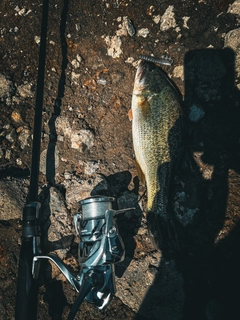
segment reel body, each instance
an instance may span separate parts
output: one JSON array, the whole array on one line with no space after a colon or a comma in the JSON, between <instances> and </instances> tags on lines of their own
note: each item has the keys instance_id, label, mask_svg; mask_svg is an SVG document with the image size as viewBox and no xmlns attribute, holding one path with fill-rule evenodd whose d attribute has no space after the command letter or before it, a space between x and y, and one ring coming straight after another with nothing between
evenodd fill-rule
<instances>
[{"instance_id":1,"label":"reel body","mask_svg":"<svg viewBox=\"0 0 240 320\"><path fill-rule=\"evenodd\" d=\"M74 214L74 221L75 227L80 239L78 252L81 278L84 279L85 274L92 270L96 271L100 275L102 276L97 287L89 292L85 299L89 302L95 304L99 309L103 309L110 301L116 291L115 282L115 275L114 264L123 260L125 255L124 246L123 242L118 232L117 226L114 220L114 215L119 212L112 210L112 203L115 199L111 197L97 197L99 196L85 199L80 202L83 212Z\"/></svg>"}]
</instances>

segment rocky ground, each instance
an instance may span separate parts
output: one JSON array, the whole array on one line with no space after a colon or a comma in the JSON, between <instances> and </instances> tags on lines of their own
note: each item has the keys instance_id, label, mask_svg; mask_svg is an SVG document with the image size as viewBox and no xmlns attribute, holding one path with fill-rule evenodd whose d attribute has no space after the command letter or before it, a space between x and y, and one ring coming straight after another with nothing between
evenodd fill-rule
<instances>
[{"instance_id":1,"label":"rocky ground","mask_svg":"<svg viewBox=\"0 0 240 320\"><path fill-rule=\"evenodd\" d=\"M90 1L65 0L50 2L49 13L39 191L39 198L42 204L42 222L46 248L55 252L74 270L78 270L77 249L78 239L73 226L73 215L79 208L78 201L95 194L116 196L118 208L136 207L118 217L118 224L126 249L126 259L116 267L117 295L104 312L84 302L75 319L152 319L173 320L182 319L231 320L240 318L239 298L240 274L239 256L240 182L240 107L239 103L240 75L240 1L221 0L165 1L122 1L114 0ZM28 194L40 34L42 5L32 1L2 0L0 4L0 106L1 110L0 127L0 319L14 319L14 312L18 259L21 240L21 224L22 210ZM131 105L131 97L138 58L140 54L161 57L164 53L173 59L173 65L163 67L179 88L184 97L184 109L186 121L186 156L176 171L171 196L178 238L174 248L165 247L155 251L148 236L145 215L145 187L138 182L132 145L131 124L127 115ZM46 264L43 272L44 279L39 292L38 319L65 319L77 295L53 265Z\"/></svg>"}]
</instances>

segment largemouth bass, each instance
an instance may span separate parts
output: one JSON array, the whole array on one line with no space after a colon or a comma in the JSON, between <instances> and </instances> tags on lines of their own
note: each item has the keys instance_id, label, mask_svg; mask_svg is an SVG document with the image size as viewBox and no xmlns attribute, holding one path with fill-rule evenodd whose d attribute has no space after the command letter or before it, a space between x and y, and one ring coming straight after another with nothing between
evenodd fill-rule
<instances>
[{"instance_id":1,"label":"largemouth bass","mask_svg":"<svg viewBox=\"0 0 240 320\"><path fill-rule=\"evenodd\" d=\"M133 144L137 165L138 175L141 182L146 183L147 191L147 220L150 233L154 238L154 242L158 245L162 237L162 229L160 224L164 221L166 226L171 223L171 216L169 210L169 189L171 178L173 165L180 156L182 151L182 121L181 96L171 81L162 69L153 63L146 61L141 61L138 67L135 77L131 109L128 117L132 120L132 126Z\"/></svg>"}]
</instances>

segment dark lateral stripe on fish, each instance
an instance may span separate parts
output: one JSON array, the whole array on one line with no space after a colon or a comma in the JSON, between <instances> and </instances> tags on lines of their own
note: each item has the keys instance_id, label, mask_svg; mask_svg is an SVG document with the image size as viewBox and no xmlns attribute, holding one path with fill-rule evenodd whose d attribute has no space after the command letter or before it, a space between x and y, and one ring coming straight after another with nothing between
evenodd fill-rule
<instances>
[{"instance_id":1,"label":"dark lateral stripe on fish","mask_svg":"<svg viewBox=\"0 0 240 320\"><path fill-rule=\"evenodd\" d=\"M171 65L173 64L173 60L167 56L163 56L160 58L149 56L141 55L140 54L139 59L143 60L157 64L167 65Z\"/></svg>"}]
</instances>

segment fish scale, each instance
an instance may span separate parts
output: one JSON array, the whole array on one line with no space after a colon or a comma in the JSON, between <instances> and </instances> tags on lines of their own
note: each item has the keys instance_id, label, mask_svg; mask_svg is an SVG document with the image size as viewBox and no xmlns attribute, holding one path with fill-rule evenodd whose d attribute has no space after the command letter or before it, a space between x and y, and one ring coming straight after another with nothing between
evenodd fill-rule
<instances>
[{"instance_id":1,"label":"fish scale","mask_svg":"<svg viewBox=\"0 0 240 320\"><path fill-rule=\"evenodd\" d=\"M150 62L146 61L141 61L138 67L135 78L130 116L132 119L132 130L134 151L137 163L138 174L141 182L146 182L148 202L147 203L147 212L152 212L153 216L159 216L166 220L169 218L168 205L170 183L173 165L180 155L182 148L182 118L181 99L176 89L161 68Z\"/></svg>"}]
</instances>

